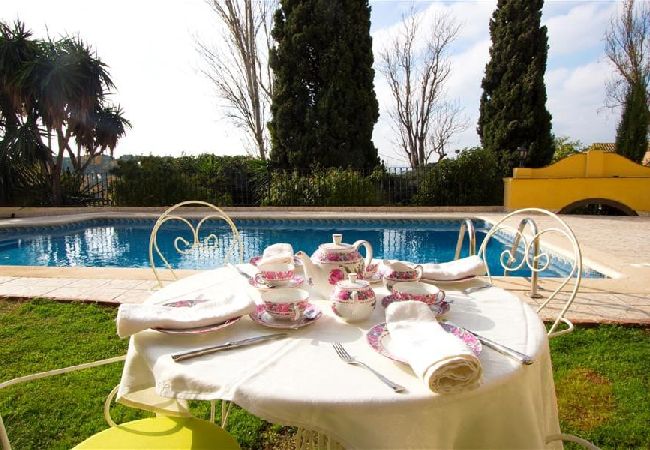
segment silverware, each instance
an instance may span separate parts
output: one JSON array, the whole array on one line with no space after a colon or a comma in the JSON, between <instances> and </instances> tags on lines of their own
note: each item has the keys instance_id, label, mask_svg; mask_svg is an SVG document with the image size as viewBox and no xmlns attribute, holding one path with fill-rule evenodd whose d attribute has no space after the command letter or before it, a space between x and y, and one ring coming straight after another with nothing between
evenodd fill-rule
<instances>
[{"instance_id":1,"label":"silverware","mask_svg":"<svg viewBox=\"0 0 650 450\"><path fill-rule=\"evenodd\" d=\"M486 283L484 284L479 286L471 287L467 288L462 291L465 294L469 294L476 291L492 287L492 284L488 283Z\"/></svg>"},{"instance_id":2,"label":"silverware","mask_svg":"<svg viewBox=\"0 0 650 450\"><path fill-rule=\"evenodd\" d=\"M259 285L264 287L267 288L273 288L277 287L272 285L266 284L267 283L262 284L258 282L250 275L235 265L228 262L227 266L232 268L236 270L238 273L246 278L250 281L252 280L253 281L255 285Z\"/></svg>"},{"instance_id":3,"label":"silverware","mask_svg":"<svg viewBox=\"0 0 650 450\"><path fill-rule=\"evenodd\" d=\"M525 365L533 364L534 360L533 358L527 355L516 350L482 336L473 331L460 326L450 321L446 320L445 322L458 328L465 330L472 334L483 344L491 348L496 351L505 355L513 358Z\"/></svg>"},{"instance_id":4,"label":"silverware","mask_svg":"<svg viewBox=\"0 0 650 450\"><path fill-rule=\"evenodd\" d=\"M260 336L235 341L232 341L217 345L190 351L173 354L172 359L176 362L221 351L252 345L263 342L273 340L280 339L288 336L287 332Z\"/></svg>"},{"instance_id":5,"label":"silverware","mask_svg":"<svg viewBox=\"0 0 650 450\"><path fill-rule=\"evenodd\" d=\"M365 368L370 371L380 379L380 380L393 389L394 392L399 393L404 392L406 389L402 386L398 385L387 378L364 363L357 360L350 356L340 343L337 342L332 344L334 349L339 357L348 364L360 366Z\"/></svg>"}]
</instances>

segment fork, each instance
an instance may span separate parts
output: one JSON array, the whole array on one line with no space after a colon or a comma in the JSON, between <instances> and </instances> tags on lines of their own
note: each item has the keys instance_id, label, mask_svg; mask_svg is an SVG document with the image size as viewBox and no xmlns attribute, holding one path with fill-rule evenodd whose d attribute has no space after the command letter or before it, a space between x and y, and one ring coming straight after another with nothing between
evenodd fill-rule
<instances>
[{"instance_id":1,"label":"fork","mask_svg":"<svg viewBox=\"0 0 650 450\"><path fill-rule=\"evenodd\" d=\"M393 382L381 374L364 363L353 358L343 347L340 343L336 342L332 344L334 349L339 357L347 364L359 366L365 368L371 372L392 389L394 392L399 393L406 391L404 387L397 384Z\"/></svg>"}]
</instances>

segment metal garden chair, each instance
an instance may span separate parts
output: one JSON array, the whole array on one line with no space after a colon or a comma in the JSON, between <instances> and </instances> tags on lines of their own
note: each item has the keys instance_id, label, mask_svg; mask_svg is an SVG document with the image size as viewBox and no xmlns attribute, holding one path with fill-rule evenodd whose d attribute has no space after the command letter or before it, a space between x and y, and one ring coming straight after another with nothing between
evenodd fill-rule
<instances>
[{"instance_id":1,"label":"metal garden chair","mask_svg":"<svg viewBox=\"0 0 650 450\"><path fill-rule=\"evenodd\" d=\"M180 236L176 237L173 241L174 250L181 255L188 255L192 253L209 252L218 249L220 242L227 246L224 254L226 262L243 263L243 244L236 226L229 216L215 205L202 201L189 200L179 203L167 209L157 220L152 230L149 245L149 261L160 288L163 284L155 264L155 254L161 259L164 266L171 274L174 280L179 278L158 245L158 232L163 225L170 221L175 221L188 227L191 234L190 240ZM210 233L200 238L203 225L209 224L211 219L215 219L225 222L230 235L225 235L221 241L215 232ZM195 224L189 219L180 215L180 208L187 206L198 206L208 208L208 213L201 216Z\"/></svg>"},{"instance_id":2,"label":"metal garden chair","mask_svg":"<svg viewBox=\"0 0 650 450\"><path fill-rule=\"evenodd\" d=\"M537 275L551 265L553 255L540 245L540 238L547 234L556 234L566 239L570 245L571 250L563 256L570 264L569 274L561 280L559 285L537 308L538 313L548 306L552 300L556 299L563 288L570 283L571 289L558 314L548 332L550 338L571 332L574 328L573 324L565 315L574 301L580 286L582 275L582 253L576 237L570 227L557 215L547 210L536 208L525 208L510 213L494 224L487 234L477 254L482 257L487 267L487 275L491 283L492 278L486 258L488 245L491 239L505 232L514 233L515 239L515 245L509 250L504 250L500 256L500 262L505 274L526 267L531 270L531 282L536 283ZM557 225L539 230L533 219L525 216L520 222L518 229L504 223L513 217L526 215L532 213L541 214L552 218ZM523 254L518 256L516 250L520 241L523 245ZM530 225L532 232L528 236L524 232L525 225ZM560 323L566 324L566 328L558 330ZM536 288L530 291L536 292Z\"/></svg>"},{"instance_id":3,"label":"metal garden chair","mask_svg":"<svg viewBox=\"0 0 650 450\"><path fill-rule=\"evenodd\" d=\"M110 416L110 406L117 391L117 385L107 397L104 406L104 417L110 428L95 434L74 447L74 449L91 449L114 450L128 448L132 450L169 449L179 450L184 449L211 449L236 450L240 448L235 439L220 427L214 423L188 416L184 417L170 417L160 416L132 421L117 425ZM74 366L37 373L13 379L0 384L0 390L8 387L27 382L123 361L126 356L120 356ZM11 450L11 446L1 415L0 417L0 442L3 450Z\"/></svg>"}]
</instances>

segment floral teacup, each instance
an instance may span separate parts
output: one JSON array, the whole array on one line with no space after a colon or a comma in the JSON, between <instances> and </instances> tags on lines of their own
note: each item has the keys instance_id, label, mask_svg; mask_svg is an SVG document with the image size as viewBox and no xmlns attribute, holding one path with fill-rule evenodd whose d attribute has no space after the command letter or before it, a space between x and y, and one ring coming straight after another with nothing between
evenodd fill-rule
<instances>
[{"instance_id":1,"label":"floral teacup","mask_svg":"<svg viewBox=\"0 0 650 450\"><path fill-rule=\"evenodd\" d=\"M295 273L293 264L281 263L273 263L269 264L261 264L257 267L260 271L255 275L254 279L257 284L273 286L283 286L289 284L294 277Z\"/></svg>"},{"instance_id":2,"label":"floral teacup","mask_svg":"<svg viewBox=\"0 0 650 450\"><path fill-rule=\"evenodd\" d=\"M420 265L411 266L404 263L398 262L389 263L388 261L384 261L384 266L383 275L386 288L391 291L395 283L402 282L412 281L416 282L420 280L423 274L423 267Z\"/></svg>"},{"instance_id":3,"label":"floral teacup","mask_svg":"<svg viewBox=\"0 0 650 450\"><path fill-rule=\"evenodd\" d=\"M285 320L298 321L302 316L309 303L309 293L303 289L281 288L261 292L261 298L264 304L265 310L270 316L276 319Z\"/></svg>"},{"instance_id":4,"label":"floral teacup","mask_svg":"<svg viewBox=\"0 0 650 450\"><path fill-rule=\"evenodd\" d=\"M397 301L409 300L420 301L430 305L441 303L445 297L445 292L441 290L436 286L420 282L400 282L394 284L392 297Z\"/></svg>"}]
</instances>

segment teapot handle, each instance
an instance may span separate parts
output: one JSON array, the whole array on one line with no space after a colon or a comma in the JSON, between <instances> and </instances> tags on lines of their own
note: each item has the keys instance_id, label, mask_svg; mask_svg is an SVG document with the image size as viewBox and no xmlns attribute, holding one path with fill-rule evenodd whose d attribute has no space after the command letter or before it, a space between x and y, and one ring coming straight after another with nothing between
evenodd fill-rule
<instances>
[{"instance_id":1,"label":"teapot handle","mask_svg":"<svg viewBox=\"0 0 650 450\"><path fill-rule=\"evenodd\" d=\"M364 246L366 250L366 252L365 263L364 268L369 266L372 262L373 254L372 246L371 245L368 241L364 240L357 240L353 245L354 248L358 250L360 246Z\"/></svg>"}]
</instances>

